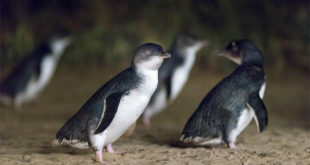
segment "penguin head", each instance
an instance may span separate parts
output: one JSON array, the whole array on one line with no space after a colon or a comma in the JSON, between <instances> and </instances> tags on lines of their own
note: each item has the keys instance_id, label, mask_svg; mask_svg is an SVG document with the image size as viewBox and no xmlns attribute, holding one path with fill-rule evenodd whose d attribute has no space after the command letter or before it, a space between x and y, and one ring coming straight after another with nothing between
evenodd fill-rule
<instances>
[{"instance_id":1,"label":"penguin head","mask_svg":"<svg viewBox=\"0 0 310 165\"><path fill-rule=\"evenodd\" d=\"M188 33L182 33L176 36L174 43L175 43L175 47L181 51L181 52L185 52L187 53L180 53L181 55L185 55L190 54L187 52L192 52L195 53L201 49L203 47L207 45L208 45L208 41L204 40L199 40L194 36Z\"/></svg>"},{"instance_id":2,"label":"penguin head","mask_svg":"<svg viewBox=\"0 0 310 165\"><path fill-rule=\"evenodd\" d=\"M241 39L243 40L234 40L229 43L224 50L219 51L218 54L219 56L223 56L227 58L240 65L244 63L251 62L258 63L262 63L263 59L259 49L249 40L245 39Z\"/></svg>"},{"instance_id":3,"label":"penguin head","mask_svg":"<svg viewBox=\"0 0 310 165\"><path fill-rule=\"evenodd\" d=\"M156 70L158 70L162 63L165 58L170 58L171 55L168 53L163 52L163 50L161 46L153 43L148 43L141 45L135 52L131 66L136 69Z\"/></svg>"},{"instance_id":4,"label":"penguin head","mask_svg":"<svg viewBox=\"0 0 310 165\"><path fill-rule=\"evenodd\" d=\"M50 41L50 47L53 55L58 56L60 56L67 46L69 46L73 39L71 36L54 36Z\"/></svg>"}]
</instances>

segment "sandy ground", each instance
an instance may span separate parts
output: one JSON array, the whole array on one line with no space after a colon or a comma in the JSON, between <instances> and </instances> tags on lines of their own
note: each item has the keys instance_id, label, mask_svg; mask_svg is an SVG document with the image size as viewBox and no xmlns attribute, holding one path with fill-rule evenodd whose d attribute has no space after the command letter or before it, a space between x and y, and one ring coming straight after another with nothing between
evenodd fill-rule
<instances>
[{"instance_id":1,"label":"sandy ground","mask_svg":"<svg viewBox=\"0 0 310 165\"><path fill-rule=\"evenodd\" d=\"M310 164L310 131L309 122L310 118L309 107L309 77L291 74L267 76L267 88L264 100L269 111L270 121L268 129L261 134L257 133L255 123L251 123L237 139L237 149L229 149L224 145L214 148L180 148L177 142L186 122L207 92L221 79L230 72L218 74L195 69L192 73L189 81L178 99L161 114L154 118L152 128L147 129L139 122L133 135L129 137L123 137L114 144L114 149L126 151L125 155L115 155L104 152L104 160L109 164L167 164L171 165L190 164L220 164L224 165L233 164L241 164L245 165L256 164L295 164L299 165ZM99 164L94 161L94 154L92 150L82 150L65 147L53 147L50 142L58 130L68 118L72 116L89 97L96 90L113 75L119 72L120 68L109 70L105 68L99 69L85 68L70 68L66 66L61 66L47 88L35 102L26 105L19 111L1 107L0 114L0 164L74 164Z\"/></svg>"}]
</instances>

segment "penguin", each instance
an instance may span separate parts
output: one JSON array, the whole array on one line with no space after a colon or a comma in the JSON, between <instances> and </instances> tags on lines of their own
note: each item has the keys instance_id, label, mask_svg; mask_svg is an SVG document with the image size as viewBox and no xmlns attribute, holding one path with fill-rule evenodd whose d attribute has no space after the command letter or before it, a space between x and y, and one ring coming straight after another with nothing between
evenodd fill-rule
<instances>
[{"instance_id":1,"label":"penguin","mask_svg":"<svg viewBox=\"0 0 310 165\"><path fill-rule=\"evenodd\" d=\"M165 58L169 58L171 54L163 52L162 46L152 43L146 43L139 47L136 51L132 60L131 67L123 71L107 82L93 95L88 100L72 118L68 120L58 132L53 142L54 145L66 144L78 148L87 148L91 147L95 152L96 161L103 162L102 157L102 151L105 146L109 153L119 153L112 148L112 143L116 141L131 125L133 125L143 112L156 88L158 83L158 70Z\"/></svg>"},{"instance_id":2,"label":"penguin","mask_svg":"<svg viewBox=\"0 0 310 165\"><path fill-rule=\"evenodd\" d=\"M240 65L232 73L217 84L206 96L202 101L197 109L189 119L184 128L180 140L184 143L200 146L211 146L225 142L229 148L235 148L235 142L238 135L246 128L253 118L255 119L258 130L258 132L262 132L267 128L268 122L268 117L267 110L262 100L265 88L265 77L262 53L250 40L235 40L230 42L224 51L219 52L219 55L230 59Z\"/></svg>"},{"instance_id":3,"label":"penguin","mask_svg":"<svg viewBox=\"0 0 310 165\"><path fill-rule=\"evenodd\" d=\"M66 47L70 44L72 40L70 36L55 36L48 42L44 42L37 47L31 54L31 55L26 57L23 61L14 68L10 74L0 82L0 103L7 106L13 105L15 109L19 109L24 102L28 102L34 100L39 94L46 86L50 80L54 73L58 62Z\"/></svg>"},{"instance_id":4,"label":"penguin","mask_svg":"<svg viewBox=\"0 0 310 165\"><path fill-rule=\"evenodd\" d=\"M181 91L187 80L192 67L194 63L196 54L200 49L208 44L208 41L200 40L190 34L186 33L182 33L177 35L173 42L172 46L168 51L171 55L170 59L164 61L161 68L159 70L159 81L158 86L149 103L143 115L143 121L146 126L150 128L151 121L151 117L156 114L160 112L176 98Z\"/></svg>"}]
</instances>

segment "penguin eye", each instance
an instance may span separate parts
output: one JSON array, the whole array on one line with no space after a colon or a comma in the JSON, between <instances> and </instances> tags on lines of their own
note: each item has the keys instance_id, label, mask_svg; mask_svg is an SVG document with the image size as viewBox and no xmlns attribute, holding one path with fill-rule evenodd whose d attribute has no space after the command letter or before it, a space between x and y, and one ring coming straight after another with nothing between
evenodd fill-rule
<instances>
[{"instance_id":1,"label":"penguin eye","mask_svg":"<svg viewBox=\"0 0 310 165\"><path fill-rule=\"evenodd\" d=\"M194 40L191 38L186 38L184 41L184 45L189 46L195 45L194 44Z\"/></svg>"},{"instance_id":2,"label":"penguin eye","mask_svg":"<svg viewBox=\"0 0 310 165\"><path fill-rule=\"evenodd\" d=\"M239 50L237 46L233 46L235 47L232 47L232 51L235 52L237 52Z\"/></svg>"},{"instance_id":3,"label":"penguin eye","mask_svg":"<svg viewBox=\"0 0 310 165\"><path fill-rule=\"evenodd\" d=\"M146 50L145 53L146 56L149 56L153 53L149 50Z\"/></svg>"}]
</instances>

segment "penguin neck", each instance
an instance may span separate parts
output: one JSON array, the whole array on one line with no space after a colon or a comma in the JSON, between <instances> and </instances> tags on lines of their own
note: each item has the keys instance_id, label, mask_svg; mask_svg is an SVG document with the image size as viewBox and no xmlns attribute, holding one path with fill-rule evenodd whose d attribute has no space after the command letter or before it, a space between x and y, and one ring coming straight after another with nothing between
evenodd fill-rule
<instances>
[{"instance_id":1,"label":"penguin neck","mask_svg":"<svg viewBox=\"0 0 310 165\"><path fill-rule=\"evenodd\" d=\"M52 55L58 60L62 55L64 51L69 44L70 42L66 40L59 40L51 42L50 46L52 51Z\"/></svg>"},{"instance_id":2,"label":"penguin neck","mask_svg":"<svg viewBox=\"0 0 310 165\"><path fill-rule=\"evenodd\" d=\"M264 64L263 63L263 58L260 52L256 51L249 51L245 52L245 53L244 57L242 61L242 65L255 65L261 68L263 68Z\"/></svg>"},{"instance_id":3,"label":"penguin neck","mask_svg":"<svg viewBox=\"0 0 310 165\"><path fill-rule=\"evenodd\" d=\"M182 57L184 60L183 65L184 67L189 69L193 66L196 56L196 54L197 50L193 48L187 48L189 49L185 49L182 53Z\"/></svg>"},{"instance_id":4,"label":"penguin neck","mask_svg":"<svg viewBox=\"0 0 310 165\"><path fill-rule=\"evenodd\" d=\"M158 69L148 69L140 67L135 66L131 68L133 68L133 69L137 74L138 75L144 77L148 77L152 78L156 77L158 80Z\"/></svg>"},{"instance_id":5,"label":"penguin neck","mask_svg":"<svg viewBox=\"0 0 310 165\"><path fill-rule=\"evenodd\" d=\"M52 53L51 53L53 57L57 60L59 60L63 53L65 48L56 49L52 48Z\"/></svg>"}]
</instances>

